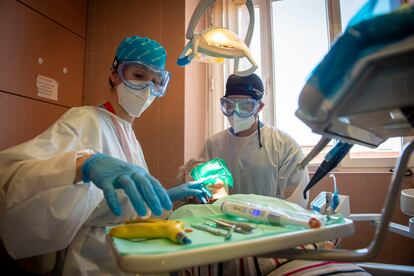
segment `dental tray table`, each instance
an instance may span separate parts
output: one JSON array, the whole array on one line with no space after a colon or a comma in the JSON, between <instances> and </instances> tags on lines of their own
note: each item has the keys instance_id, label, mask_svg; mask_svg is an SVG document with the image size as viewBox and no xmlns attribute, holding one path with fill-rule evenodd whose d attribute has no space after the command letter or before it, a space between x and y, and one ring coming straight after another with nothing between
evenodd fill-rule
<instances>
[{"instance_id":1,"label":"dental tray table","mask_svg":"<svg viewBox=\"0 0 414 276\"><path fill-rule=\"evenodd\" d=\"M133 241L107 237L117 261L119 268L127 272L138 273L158 273L177 270L189 267L219 262L249 256L256 256L310 243L335 239L353 234L354 226L351 220L345 219L335 220L321 228L307 229L292 226L282 227L260 224L249 234L233 233L231 240L226 240L221 236L216 236L200 230L194 229L191 224L203 225L209 219L216 218L231 220L220 212L220 207L212 205L208 206L187 205L193 216L177 218L173 215L173 219L179 219L185 223L186 228L192 228L194 232L186 233L187 237L191 239L192 243L188 245L177 245L166 239L153 239ZM203 212L204 216L200 216L196 208L208 208L210 215ZM181 211L181 216L187 213Z\"/></svg>"}]
</instances>

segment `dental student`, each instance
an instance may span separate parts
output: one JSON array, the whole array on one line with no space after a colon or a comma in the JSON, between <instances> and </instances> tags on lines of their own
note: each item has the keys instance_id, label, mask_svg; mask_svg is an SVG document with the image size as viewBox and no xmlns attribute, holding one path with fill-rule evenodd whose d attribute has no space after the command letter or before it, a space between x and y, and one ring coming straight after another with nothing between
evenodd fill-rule
<instances>
[{"instance_id":1,"label":"dental student","mask_svg":"<svg viewBox=\"0 0 414 276\"><path fill-rule=\"evenodd\" d=\"M306 208L307 202L303 197L302 193L309 180L307 169L300 170L297 166L304 156L300 147L289 135L275 128L260 122L258 113L265 107L262 99L264 95L264 89L262 81L256 74L245 76L238 76L233 74L229 76L226 85L225 95L220 100L222 113L227 117L231 127L209 138L205 144L201 157L207 161L213 158L223 158L234 178L234 187L230 190L230 194L253 194L276 197L296 203Z\"/></svg>"},{"instance_id":2,"label":"dental student","mask_svg":"<svg viewBox=\"0 0 414 276\"><path fill-rule=\"evenodd\" d=\"M67 248L63 271L63 275L121 275L109 248L105 244L105 225L122 222L137 216L161 215L163 209L169 210L173 207L171 202L189 196L203 197L202 183L188 182L166 191L158 180L149 173L140 144L137 140L132 127L133 120L142 114L157 97L161 97L165 94L170 78L170 73L165 70L166 54L165 48L155 41L145 37L133 36L124 39L117 49L109 79L110 96L102 106L86 106L71 108L48 129L31 140L0 152L0 230L1 238L9 254L14 258L23 258L61 250Z\"/></svg>"}]
</instances>

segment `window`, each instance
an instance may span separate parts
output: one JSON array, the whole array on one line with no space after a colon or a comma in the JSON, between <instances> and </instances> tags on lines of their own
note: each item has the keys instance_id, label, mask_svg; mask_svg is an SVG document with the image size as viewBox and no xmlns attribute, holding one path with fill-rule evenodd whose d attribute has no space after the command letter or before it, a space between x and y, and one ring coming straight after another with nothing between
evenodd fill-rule
<instances>
[{"instance_id":1,"label":"window","mask_svg":"<svg viewBox=\"0 0 414 276\"><path fill-rule=\"evenodd\" d=\"M306 1L298 0L291 0L287 1L276 1L271 3L271 15L273 19L272 29L274 64L274 87L275 101L274 105L275 111L275 126L279 129L286 132L293 137L303 148L306 153L317 143L321 136L312 133L310 129L295 116L295 112L297 108L297 101L302 88L306 82L306 78L312 70L320 61L329 48L326 13L326 0L320 0Z\"/></svg>"},{"instance_id":2,"label":"window","mask_svg":"<svg viewBox=\"0 0 414 276\"><path fill-rule=\"evenodd\" d=\"M255 28L250 48L252 55L261 68L256 73L262 77L267 92L265 96L265 108L261 115L262 120L290 134L302 147L305 153L309 152L321 137L315 134L295 116L298 97L305 82L312 69L317 65L327 52L336 35L345 29L353 15L365 4L367 0L316 0L310 1L296 0L274 1L264 0L254 0L255 10ZM342 162L341 167L392 167L401 149L403 140L399 137L388 140L376 149L369 149L365 147L355 145L347 158ZM244 38L249 18L246 10L238 9L237 14L237 30L240 37ZM380 2L375 11L376 14L386 12L399 6L400 0L385 0ZM333 143L332 141L320 156L313 160L317 165Z\"/></svg>"},{"instance_id":3,"label":"window","mask_svg":"<svg viewBox=\"0 0 414 276\"><path fill-rule=\"evenodd\" d=\"M366 3L366 0L340 0L340 9L341 21L342 31L345 29L353 15ZM374 11L375 14L380 14L385 13L393 9L398 5L397 1L379 1Z\"/></svg>"}]
</instances>

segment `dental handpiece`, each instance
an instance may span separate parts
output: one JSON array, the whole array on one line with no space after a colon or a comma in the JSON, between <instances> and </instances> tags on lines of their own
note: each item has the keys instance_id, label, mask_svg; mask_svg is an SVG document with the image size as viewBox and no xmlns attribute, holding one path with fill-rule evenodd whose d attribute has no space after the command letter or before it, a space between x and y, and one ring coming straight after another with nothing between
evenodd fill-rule
<instances>
[{"instance_id":1,"label":"dental handpiece","mask_svg":"<svg viewBox=\"0 0 414 276\"><path fill-rule=\"evenodd\" d=\"M222 212L227 215L244 218L250 221L258 223L266 223L271 225L284 226L290 225L299 226L310 228L315 228L320 227L320 222L314 218L308 219L295 218L289 215L282 212L278 212L274 210L267 209L260 206L249 203L240 203L234 202L226 201L222 203L221 208Z\"/></svg>"}]
</instances>

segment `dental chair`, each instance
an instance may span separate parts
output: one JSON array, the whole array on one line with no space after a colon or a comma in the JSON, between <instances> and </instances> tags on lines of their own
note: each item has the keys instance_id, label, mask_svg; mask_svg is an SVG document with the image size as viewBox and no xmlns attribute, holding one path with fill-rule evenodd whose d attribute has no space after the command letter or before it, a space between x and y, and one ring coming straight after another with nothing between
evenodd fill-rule
<instances>
[{"instance_id":1,"label":"dental chair","mask_svg":"<svg viewBox=\"0 0 414 276\"><path fill-rule=\"evenodd\" d=\"M295 114L315 132L324 136L318 144L299 166L303 167L325 147L331 139L339 140L342 146L357 144L373 148L378 146L389 138L398 137L414 136L414 4L394 12L363 21L346 30L337 40L320 64L315 68L303 89L299 99L299 107ZM390 221L394 206L398 196L410 156L414 149L414 140L405 145L396 163L381 214L367 215L351 215L351 219L358 220L374 221L377 225L373 239L368 247L355 250L311 250L289 249L265 255L293 259L342 261L347 262L367 262L379 255L387 230L395 230L396 225ZM376 275L403 275L414 272L414 267L368 263L360 263L362 267ZM338 150L331 153L331 157L325 160L333 166L326 166L332 169L345 155L343 151ZM414 232L407 227L394 231L414 239ZM316 184L321 177L311 184Z\"/></svg>"}]
</instances>

